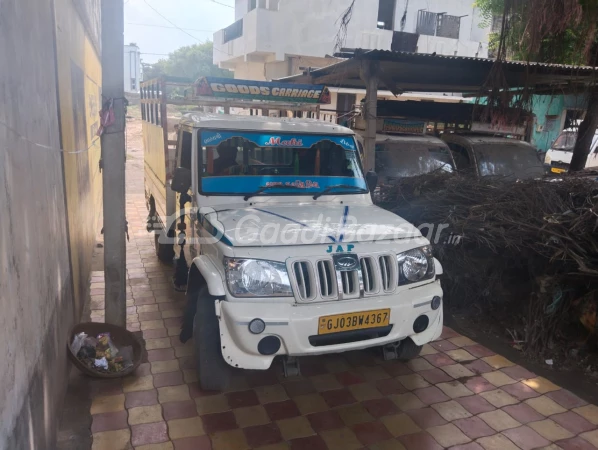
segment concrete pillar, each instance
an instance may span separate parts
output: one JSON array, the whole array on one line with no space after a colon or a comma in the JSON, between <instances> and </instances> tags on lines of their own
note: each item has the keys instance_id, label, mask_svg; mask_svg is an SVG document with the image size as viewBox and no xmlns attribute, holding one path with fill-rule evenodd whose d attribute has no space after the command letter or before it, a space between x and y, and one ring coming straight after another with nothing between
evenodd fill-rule
<instances>
[{"instance_id":1,"label":"concrete pillar","mask_svg":"<svg viewBox=\"0 0 598 450\"><path fill-rule=\"evenodd\" d=\"M377 61L370 61L364 60L362 64L360 76L366 85L366 97L364 107L364 114L366 125L364 140L364 168L366 172L375 169L375 148L376 138L377 116L377 94L379 82L378 73L379 65Z\"/></svg>"},{"instance_id":2,"label":"concrete pillar","mask_svg":"<svg viewBox=\"0 0 598 450\"><path fill-rule=\"evenodd\" d=\"M101 138L103 168L104 271L105 281L105 322L126 327L126 239L125 166L125 133L124 64L124 11L123 0L102 0L102 76L103 80L102 93L104 100L112 99L115 118L114 124L106 128Z\"/></svg>"}]
</instances>

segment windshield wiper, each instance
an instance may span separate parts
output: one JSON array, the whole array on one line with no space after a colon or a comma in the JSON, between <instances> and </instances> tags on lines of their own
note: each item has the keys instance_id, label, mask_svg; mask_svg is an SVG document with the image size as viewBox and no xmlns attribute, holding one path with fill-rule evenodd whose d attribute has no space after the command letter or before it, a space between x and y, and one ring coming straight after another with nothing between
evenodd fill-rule
<instances>
[{"instance_id":1,"label":"windshield wiper","mask_svg":"<svg viewBox=\"0 0 598 450\"><path fill-rule=\"evenodd\" d=\"M270 189L299 189L295 186L285 185L272 185L268 186L261 186L258 190L251 194L247 194L244 198L244 201L246 201L253 197L258 195L265 191L266 191Z\"/></svg>"},{"instance_id":2,"label":"windshield wiper","mask_svg":"<svg viewBox=\"0 0 598 450\"><path fill-rule=\"evenodd\" d=\"M340 184L341 185L336 185L330 186L322 191L317 193L313 196L313 199L316 200L320 197L326 194L335 189L351 189L358 190L360 194L361 193L366 193L369 191L366 189L360 188L356 186L352 185L348 185Z\"/></svg>"}]
</instances>

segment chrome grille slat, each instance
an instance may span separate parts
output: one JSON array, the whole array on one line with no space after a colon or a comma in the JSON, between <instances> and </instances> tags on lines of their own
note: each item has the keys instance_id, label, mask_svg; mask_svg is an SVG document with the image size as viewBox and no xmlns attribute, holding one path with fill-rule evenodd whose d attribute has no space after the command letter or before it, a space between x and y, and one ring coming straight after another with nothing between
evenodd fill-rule
<instances>
[{"instance_id":1,"label":"chrome grille slat","mask_svg":"<svg viewBox=\"0 0 598 450\"><path fill-rule=\"evenodd\" d=\"M317 266L318 277L320 285L320 291L323 298L329 298L334 297L337 295L334 272L332 261L328 260L324 260L322 261L318 261Z\"/></svg>"},{"instance_id":2,"label":"chrome grille slat","mask_svg":"<svg viewBox=\"0 0 598 450\"><path fill-rule=\"evenodd\" d=\"M295 276L299 292L298 293L301 300L306 301L312 300L315 296L313 294L313 282L311 272L309 266L309 262L305 261L298 261L293 264L293 269Z\"/></svg>"},{"instance_id":3,"label":"chrome grille slat","mask_svg":"<svg viewBox=\"0 0 598 450\"><path fill-rule=\"evenodd\" d=\"M382 283L382 289L385 291L392 291L396 285L395 281L396 275L395 277L396 272L395 268L396 264L393 265L393 257L389 255L384 255L379 257L379 261ZM398 278L397 281L398 284Z\"/></svg>"},{"instance_id":4,"label":"chrome grille slat","mask_svg":"<svg viewBox=\"0 0 598 450\"><path fill-rule=\"evenodd\" d=\"M375 292L377 287L376 279L376 273L373 259L369 257L365 257L360 259L361 270L363 281L364 293L368 293L367 294Z\"/></svg>"}]
</instances>

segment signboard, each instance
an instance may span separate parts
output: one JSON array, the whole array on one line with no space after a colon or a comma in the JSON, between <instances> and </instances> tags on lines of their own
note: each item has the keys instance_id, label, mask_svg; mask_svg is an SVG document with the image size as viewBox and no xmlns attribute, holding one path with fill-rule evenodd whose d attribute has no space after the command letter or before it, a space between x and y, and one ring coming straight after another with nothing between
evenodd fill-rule
<instances>
[{"instance_id":1,"label":"signboard","mask_svg":"<svg viewBox=\"0 0 598 450\"><path fill-rule=\"evenodd\" d=\"M390 133L420 134L423 134L425 129L425 122L421 121L408 120L402 119L383 119L382 126L380 131Z\"/></svg>"},{"instance_id":2,"label":"signboard","mask_svg":"<svg viewBox=\"0 0 598 450\"><path fill-rule=\"evenodd\" d=\"M194 87L194 92L196 96L249 100L263 100L283 102L331 104L331 94L326 86L316 85L290 84L285 83L210 77L199 78Z\"/></svg>"},{"instance_id":3,"label":"signboard","mask_svg":"<svg viewBox=\"0 0 598 450\"><path fill-rule=\"evenodd\" d=\"M471 131L474 132L492 134L510 135L525 136L525 127L517 126L500 125L496 125L488 123L477 122L473 122L471 126Z\"/></svg>"}]
</instances>

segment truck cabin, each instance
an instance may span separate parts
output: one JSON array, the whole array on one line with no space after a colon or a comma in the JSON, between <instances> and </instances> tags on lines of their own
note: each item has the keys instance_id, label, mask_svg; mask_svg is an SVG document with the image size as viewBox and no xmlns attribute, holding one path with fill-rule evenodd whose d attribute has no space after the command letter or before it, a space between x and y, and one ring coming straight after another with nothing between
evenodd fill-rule
<instances>
[{"instance_id":1,"label":"truck cabin","mask_svg":"<svg viewBox=\"0 0 598 450\"><path fill-rule=\"evenodd\" d=\"M246 198L257 196L313 195L327 191L324 195L364 194L368 191L359 156L357 144L351 131L338 125L307 119L296 120L251 116L223 116L203 114L193 114L182 120L183 133L196 132L195 138L199 150L197 159L198 169L197 186L199 194L205 197L242 196ZM185 156L186 149L182 149L181 164L191 170L191 158Z\"/></svg>"}]
</instances>

